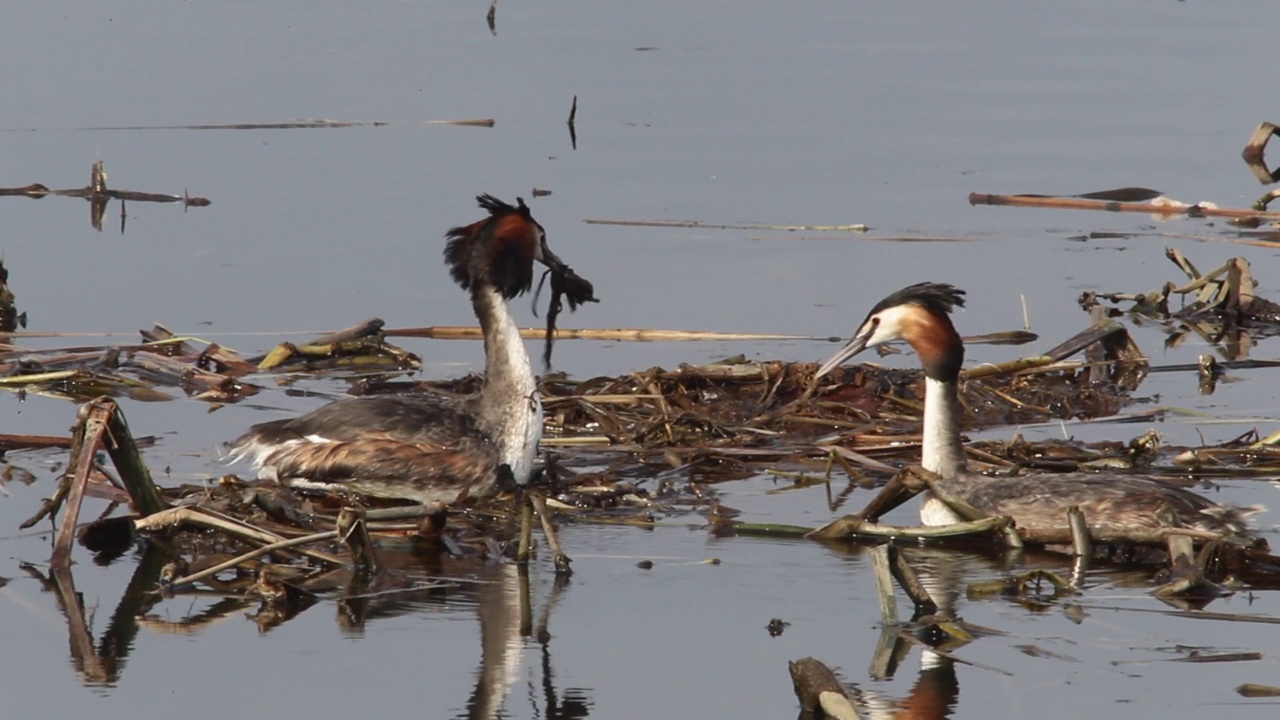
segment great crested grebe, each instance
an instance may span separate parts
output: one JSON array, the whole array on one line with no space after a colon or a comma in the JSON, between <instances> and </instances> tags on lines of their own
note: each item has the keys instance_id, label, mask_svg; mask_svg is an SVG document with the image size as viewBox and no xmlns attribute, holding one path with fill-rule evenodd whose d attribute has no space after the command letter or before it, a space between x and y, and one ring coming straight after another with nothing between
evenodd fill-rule
<instances>
[{"instance_id":1,"label":"great crested grebe","mask_svg":"<svg viewBox=\"0 0 1280 720\"><path fill-rule=\"evenodd\" d=\"M461 399L417 395L371 396L339 400L302 416L256 424L232 444L231 459L251 458L259 476L298 488L347 491L369 496L452 503L463 496L489 496L500 489L500 479L523 486L530 480L543 425L542 407L536 379L518 327L508 309L507 301L531 289L534 260L546 265L555 276L568 276L586 286L585 295L592 300L589 284L579 278L548 248L544 229L533 217L521 198L515 207L487 194L476 199L490 217L448 231L444 257L454 281L468 292L483 332L485 359L484 381L478 393Z\"/></svg>"},{"instance_id":2,"label":"great crested grebe","mask_svg":"<svg viewBox=\"0 0 1280 720\"><path fill-rule=\"evenodd\" d=\"M1115 531L1163 528L1159 513L1164 507L1173 511L1184 526L1217 532L1246 532L1245 518L1259 509L1220 505L1190 491L1149 478L1125 475L1076 473L1065 474L1041 473L996 478L968 470L959 426L963 411L958 398L957 383L964 356L964 346L950 319L952 309L964 306L964 292L948 284L916 283L890 295L875 305L847 345L820 366L815 376L821 378L864 349L900 339L906 341L918 354L926 376L922 444L922 467L941 476L947 490L985 513L1012 517L1018 527L1033 530L1066 528L1067 509L1078 505L1091 529ZM924 525L945 525L960 520L941 500L927 494L919 514Z\"/></svg>"}]
</instances>

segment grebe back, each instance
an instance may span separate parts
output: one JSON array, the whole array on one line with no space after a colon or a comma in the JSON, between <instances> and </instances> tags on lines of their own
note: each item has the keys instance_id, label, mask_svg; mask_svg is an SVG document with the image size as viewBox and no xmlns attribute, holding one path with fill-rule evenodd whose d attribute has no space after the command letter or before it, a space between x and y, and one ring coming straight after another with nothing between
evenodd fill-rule
<instances>
[{"instance_id":1,"label":"grebe back","mask_svg":"<svg viewBox=\"0 0 1280 720\"><path fill-rule=\"evenodd\" d=\"M535 260L557 273L573 273L547 246L545 231L521 198L514 207L486 193L476 199L489 216L472 224L449 229L444 254L452 279L468 292L484 335L485 373L480 392L461 399L416 395L374 396L339 400L299 417L256 424L232 444L231 459L251 458L259 476L298 488L347 491L377 497L452 502L462 496L486 496L498 491L501 479L523 485L530 479L542 430L542 407L535 376L518 327L508 309L506 301L530 290Z\"/></svg>"},{"instance_id":2,"label":"grebe back","mask_svg":"<svg viewBox=\"0 0 1280 720\"><path fill-rule=\"evenodd\" d=\"M922 440L922 467L940 475L947 490L985 513L1011 517L1019 527L1035 530L1065 528L1067 508L1078 505L1091 529L1119 531L1164 527L1160 511L1170 509L1184 526L1217 532L1246 532L1246 518L1260 509L1220 505L1190 491L1142 476L1081 473L1036 473L1007 477L992 477L971 471L967 466L959 427L963 412L956 388L964 354L964 346L949 317L954 308L964 306L964 291L947 284L919 283L893 293L875 305L847 345L820 366L816 377L822 377L865 349L900 339L907 342L919 357L925 373L925 395ZM960 520L941 500L926 494L920 513L924 525L942 525Z\"/></svg>"}]
</instances>

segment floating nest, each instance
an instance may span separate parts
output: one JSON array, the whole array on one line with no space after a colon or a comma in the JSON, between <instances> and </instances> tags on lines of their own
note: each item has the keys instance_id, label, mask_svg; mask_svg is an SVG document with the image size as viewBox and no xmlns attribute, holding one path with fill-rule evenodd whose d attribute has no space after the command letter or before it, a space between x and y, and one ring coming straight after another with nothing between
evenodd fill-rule
<instances>
[{"instance_id":1,"label":"floating nest","mask_svg":"<svg viewBox=\"0 0 1280 720\"><path fill-rule=\"evenodd\" d=\"M845 368L815 385L815 364L737 359L709 365L653 368L620 376L575 380L557 374L543 377L547 469L536 485L549 513L572 522L651 524L665 518L697 514L713 532L753 532L719 501L716 483L771 474L800 485L816 482L844 484L834 511L855 487L884 486L907 463L918 461L923 394L922 373L867 365ZM399 507L350 497L312 496L231 475L198 485L153 490L158 496L140 506L137 494L150 480L134 446L115 474L82 456L84 451L130 438L118 408L100 396L159 398L180 394L214 404L237 402L264 390L249 379L276 375L277 383L315 376L346 380L352 394L426 392L453 395L476 392L480 376L416 383L402 378L419 367L418 358L387 341L380 321L374 320L304 344L283 343L264 356L246 358L224 347L175 336L159 326L145 332L139 345L0 351L0 386L87 402L73 438L2 437L0 448L69 447L73 456L61 489L29 523L54 512L69 500L74 479L83 478L81 491L132 504L139 517L128 531L162 532L185 568L207 567L210 561L257 547L313 537L325 562L351 562L353 551L335 533L342 508L354 508L383 547L490 560L513 554L517 504L510 495L461 502L447 512L420 506ZM1118 322L1103 320L1042 356L967 370L960 386L968 430L1055 420L1152 419L1152 414L1124 415L1147 373L1147 362ZM1126 443L982 442L968 446L975 467L1005 472L1028 466L1047 471L1097 468L1160 474L1193 484L1213 475L1280 473L1280 461L1270 444L1247 436L1216 448L1164 448L1152 432ZM318 558L286 548L269 554L311 564ZM106 558L120 545L95 541L93 531L84 539ZM120 427L92 436L96 412L102 428L118 419ZM265 561L257 558L240 567L238 578Z\"/></svg>"}]
</instances>

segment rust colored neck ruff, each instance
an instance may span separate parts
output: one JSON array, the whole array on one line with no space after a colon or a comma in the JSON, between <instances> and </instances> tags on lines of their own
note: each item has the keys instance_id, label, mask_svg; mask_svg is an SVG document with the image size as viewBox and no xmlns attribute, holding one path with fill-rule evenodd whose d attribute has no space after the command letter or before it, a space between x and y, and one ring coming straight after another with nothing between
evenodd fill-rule
<instances>
[{"instance_id":1,"label":"rust colored neck ruff","mask_svg":"<svg viewBox=\"0 0 1280 720\"><path fill-rule=\"evenodd\" d=\"M925 306L913 305L903 315L901 322L901 337L912 346L919 358L927 377L932 380L954 384L958 379L965 355L963 342L947 314L937 312Z\"/></svg>"}]
</instances>

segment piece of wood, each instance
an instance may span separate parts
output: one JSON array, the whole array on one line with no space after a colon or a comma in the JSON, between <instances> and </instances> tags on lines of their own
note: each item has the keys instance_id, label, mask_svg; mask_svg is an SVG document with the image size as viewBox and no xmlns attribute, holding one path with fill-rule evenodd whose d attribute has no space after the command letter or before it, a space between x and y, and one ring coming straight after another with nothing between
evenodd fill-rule
<instances>
[{"instance_id":1,"label":"piece of wood","mask_svg":"<svg viewBox=\"0 0 1280 720\"><path fill-rule=\"evenodd\" d=\"M107 398L100 398L91 402L104 415L108 432L103 443L132 502L135 513L141 518L165 510L168 506L161 496L138 450L123 413L115 402Z\"/></svg>"},{"instance_id":2,"label":"piece of wood","mask_svg":"<svg viewBox=\"0 0 1280 720\"><path fill-rule=\"evenodd\" d=\"M877 596L879 604L882 624L887 625L897 625L899 620L890 564L890 546L887 542L873 548L871 552L873 573L876 581Z\"/></svg>"},{"instance_id":3,"label":"piece of wood","mask_svg":"<svg viewBox=\"0 0 1280 720\"><path fill-rule=\"evenodd\" d=\"M71 465L72 471L63 517L59 526L50 563L53 568L58 569L69 567L82 502L97 451L107 430L107 425L101 411L92 402L81 407L72 445Z\"/></svg>"},{"instance_id":4,"label":"piece of wood","mask_svg":"<svg viewBox=\"0 0 1280 720\"><path fill-rule=\"evenodd\" d=\"M1176 206L1134 202L1118 202L1062 197L1052 197L1032 195L1010 195L970 193L969 204L1053 209L1084 210L1118 212L1130 212L1173 216L1239 218L1280 219L1280 213L1264 212L1248 209L1204 207L1199 205Z\"/></svg>"},{"instance_id":5,"label":"piece of wood","mask_svg":"<svg viewBox=\"0 0 1280 720\"><path fill-rule=\"evenodd\" d=\"M368 531L364 509L350 506L343 506L338 515L336 525L338 536L348 547L352 555L353 561L358 571L367 574L376 574L380 568L372 541Z\"/></svg>"},{"instance_id":6,"label":"piece of wood","mask_svg":"<svg viewBox=\"0 0 1280 720\"><path fill-rule=\"evenodd\" d=\"M828 717L840 720L856 720L859 716L844 691L843 687L832 671L823 662L811 657L806 657L788 663L794 690L802 708L807 713L813 713L820 710Z\"/></svg>"}]
</instances>

